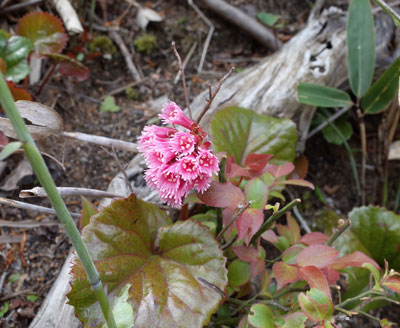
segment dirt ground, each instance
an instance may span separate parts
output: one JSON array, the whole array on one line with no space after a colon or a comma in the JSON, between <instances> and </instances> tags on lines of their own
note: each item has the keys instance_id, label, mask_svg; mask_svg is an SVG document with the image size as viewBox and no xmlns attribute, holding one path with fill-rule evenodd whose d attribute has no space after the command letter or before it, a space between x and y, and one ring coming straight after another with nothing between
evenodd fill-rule
<instances>
[{"instance_id":1,"label":"dirt ground","mask_svg":"<svg viewBox=\"0 0 400 328\"><path fill-rule=\"evenodd\" d=\"M129 99L124 91L114 95L121 110L115 113L100 113L99 108L101 97L132 82L132 78L128 71L123 56L117 51L110 60L101 57L85 62L91 71L88 80L79 83L56 74L36 100L49 106L53 106L63 118L65 130L81 132L135 142L143 126L158 113L151 110L146 102L164 95L183 105L184 101L181 83L172 83L178 71L177 62L170 48L171 41L175 41L183 58L195 42L199 44L189 61L185 70L191 99L206 87L208 83L213 83L233 65L240 69L248 67L269 54L268 50L249 37L240 29L224 21L206 8L201 8L216 28L207 54L203 73L197 73L197 66L200 60L202 46L209 28L185 1L141 1L164 16L163 22L149 24L146 31L155 35L157 40L157 48L148 55L136 52L134 60L145 80L133 88L138 94L138 100ZM57 221L56 217L30 212L0 205L1 220L14 221L33 220L39 224L34 228L0 227L0 237L14 237L18 242L0 243L0 306L9 300L10 311L0 320L0 327L28 327L60 270L70 247L66 234L59 225L42 226L38 223L44 220ZM326 211L343 217L358 201L345 148L329 144L318 134L307 142L306 154L309 164L308 180L318 185L324 194L324 201L313 193L304 193L300 188L293 191L304 198L302 211L312 227L320 229L329 229L330 222L320 225L317 218L327 217ZM48 157L46 161L58 186L72 186L106 190L110 181L120 171L117 161L100 147L62 138L50 137L39 143L40 149L53 156L65 166L65 170ZM280 15L284 26L275 30L276 35L285 43L304 26L314 1L295 0L291 1L269 0L230 0L230 2L251 15L264 11ZM121 20L121 35L133 52L133 41L141 32L135 21L136 9L132 6ZM106 21L112 21L122 16L128 7L126 1L108 2ZM35 176L27 176L19 182L19 189L11 192L0 191L0 196L12 199L18 199L19 190L38 186ZM15 29L15 20L35 7L10 13L2 23L2 28L8 30ZM7 162L7 166L0 177L0 182L11 172L22 159L22 155L13 155ZM80 212L81 206L79 197L71 197L65 200L71 212ZM75 1L83 22L87 22L89 6L83 1ZM118 158L123 165L127 164L135 154L117 151ZM68 45L67 52L82 43L79 38L73 38ZM49 207L47 199L27 199L32 203ZM359 147L358 132L355 126L354 147ZM93 35L105 35L95 24ZM55 11L47 5L41 5L41 11ZM102 9L97 5L96 16L103 17ZM362 327L373 327L368 321L362 320ZM396 166L392 166L390 170L394 181ZM33 95L38 88L36 84L32 89ZM379 194L373 202L379 203ZM49 69L47 63L42 71ZM28 300L27 295L36 295Z\"/></svg>"}]
</instances>

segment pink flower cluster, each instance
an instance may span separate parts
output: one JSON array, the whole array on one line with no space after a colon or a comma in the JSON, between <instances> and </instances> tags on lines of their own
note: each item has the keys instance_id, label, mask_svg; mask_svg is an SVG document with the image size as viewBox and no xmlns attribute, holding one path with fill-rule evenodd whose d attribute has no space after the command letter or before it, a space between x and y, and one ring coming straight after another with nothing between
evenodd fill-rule
<instances>
[{"instance_id":1,"label":"pink flower cluster","mask_svg":"<svg viewBox=\"0 0 400 328\"><path fill-rule=\"evenodd\" d=\"M159 192L161 199L169 205L174 207L178 207L182 205L182 201L194 187L199 192L203 192L208 189L213 174L219 172L218 159L209 148L211 144L204 141L207 135L202 128L186 116L178 105L173 102L168 102L162 107L162 112L159 116L164 124L171 124L175 127L161 127L153 125L145 127L139 140L139 150L145 158L148 168L145 173L145 178L148 184ZM183 127L180 131L175 125Z\"/></svg>"}]
</instances>

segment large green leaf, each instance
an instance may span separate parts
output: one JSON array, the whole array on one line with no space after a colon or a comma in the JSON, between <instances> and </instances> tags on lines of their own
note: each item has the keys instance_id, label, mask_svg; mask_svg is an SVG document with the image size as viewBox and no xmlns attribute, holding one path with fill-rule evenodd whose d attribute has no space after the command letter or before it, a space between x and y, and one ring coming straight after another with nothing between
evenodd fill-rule
<instances>
[{"instance_id":1,"label":"large green leaf","mask_svg":"<svg viewBox=\"0 0 400 328\"><path fill-rule=\"evenodd\" d=\"M350 97L347 93L343 91L338 89L315 84L302 82L297 85L297 97L299 102L310 105L314 106L331 108L340 107L348 107L354 105Z\"/></svg>"},{"instance_id":2,"label":"large green leaf","mask_svg":"<svg viewBox=\"0 0 400 328\"><path fill-rule=\"evenodd\" d=\"M349 7L347 26L348 69L348 73L351 89L356 96L360 98L364 95L371 84L373 77L375 62L375 28L371 9L370 0L351 0Z\"/></svg>"},{"instance_id":3,"label":"large green leaf","mask_svg":"<svg viewBox=\"0 0 400 328\"><path fill-rule=\"evenodd\" d=\"M210 127L213 140L213 144L217 152L226 152L228 156L234 155L236 163L244 165L244 160L249 154L254 153L273 154L274 156L271 160L272 163L281 163L285 161L293 161L295 156L295 148L297 140L297 131L294 123L287 119L280 119L258 114L250 110L237 107L228 107L216 113L211 121Z\"/></svg>"},{"instance_id":4,"label":"large green leaf","mask_svg":"<svg viewBox=\"0 0 400 328\"><path fill-rule=\"evenodd\" d=\"M399 84L398 80L400 73L400 56L392 64L378 79L368 90L362 99L361 105L365 112L369 114L375 114L380 112L384 110L393 99L397 91Z\"/></svg>"},{"instance_id":5,"label":"large green leaf","mask_svg":"<svg viewBox=\"0 0 400 328\"><path fill-rule=\"evenodd\" d=\"M348 254L354 251L358 250L373 258L378 263L383 267L385 258L389 262L389 266L396 270L400 270L400 216L383 208L368 206L353 209L349 214L352 223L349 229L336 240L335 244L335 248L343 254Z\"/></svg>"},{"instance_id":6,"label":"large green leaf","mask_svg":"<svg viewBox=\"0 0 400 328\"><path fill-rule=\"evenodd\" d=\"M83 237L107 290L114 313L126 313L123 322L126 327L203 327L209 320L212 313L216 311L223 297L223 291L227 284L227 273L223 254L208 228L191 220L180 221L172 225L168 215L156 206L137 199L134 194L128 198L114 201L109 207L103 209L96 215L91 218L90 222L83 230ZM74 306L77 316L88 325L92 327L103 327L104 323L100 308L91 289L80 260L76 259L72 270L73 278L71 291L68 295L69 303Z\"/></svg>"},{"instance_id":7,"label":"large green leaf","mask_svg":"<svg viewBox=\"0 0 400 328\"><path fill-rule=\"evenodd\" d=\"M33 45L31 41L21 36L13 36L7 39L7 36L3 34L0 34L0 56L4 61L7 68L5 74L4 74L7 79L14 82L18 82L24 78L30 71L29 65L27 63L27 58L29 54L33 49Z\"/></svg>"}]
</instances>

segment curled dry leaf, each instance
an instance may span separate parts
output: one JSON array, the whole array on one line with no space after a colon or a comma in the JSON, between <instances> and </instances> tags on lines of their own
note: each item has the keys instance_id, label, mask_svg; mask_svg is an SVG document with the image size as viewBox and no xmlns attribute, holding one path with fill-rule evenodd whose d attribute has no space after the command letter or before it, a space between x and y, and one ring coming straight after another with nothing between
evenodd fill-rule
<instances>
[{"instance_id":1,"label":"curled dry leaf","mask_svg":"<svg viewBox=\"0 0 400 328\"><path fill-rule=\"evenodd\" d=\"M63 123L62 119L56 111L49 107L42 104L30 101L21 100L16 102L17 109L22 117L30 122L28 125L28 129L34 139L40 139L53 134L58 134L63 128ZM5 135L12 138L17 138L12 125L9 120L5 118L0 118L0 130L4 132Z\"/></svg>"},{"instance_id":2,"label":"curled dry leaf","mask_svg":"<svg viewBox=\"0 0 400 328\"><path fill-rule=\"evenodd\" d=\"M151 22L159 22L163 20L163 18L155 11L149 8L147 8L139 7L136 19L138 26L143 30L145 30L150 21Z\"/></svg>"}]
</instances>

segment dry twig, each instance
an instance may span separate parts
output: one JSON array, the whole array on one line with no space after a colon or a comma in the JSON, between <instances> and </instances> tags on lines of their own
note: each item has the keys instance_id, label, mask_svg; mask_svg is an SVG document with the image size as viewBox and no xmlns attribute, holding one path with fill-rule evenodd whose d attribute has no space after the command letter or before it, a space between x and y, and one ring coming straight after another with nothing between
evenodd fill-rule
<instances>
[{"instance_id":1,"label":"dry twig","mask_svg":"<svg viewBox=\"0 0 400 328\"><path fill-rule=\"evenodd\" d=\"M183 70L185 69L190 59L193 54L193 53L197 46L197 42L194 42L191 48L185 58L183 62ZM178 81L181 74L181 72L178 72L174 80L173 85L176 85Z\"/></svg>"},{"instance_id":2,"label":"dry twig","mask_svg":"<svg viewBox=\"0 0 400 328\"><path fill-rule=\"evenodd\" d=\"M123 196L112 193L105 191L92 189L72 187L56 187L61 196L80 196L91 197L104 198L125 197ZM22 190L19 195L20 198L45 197L48 197L43 187L35 187L27 190Z\"/></svg>"}]
</instances>

